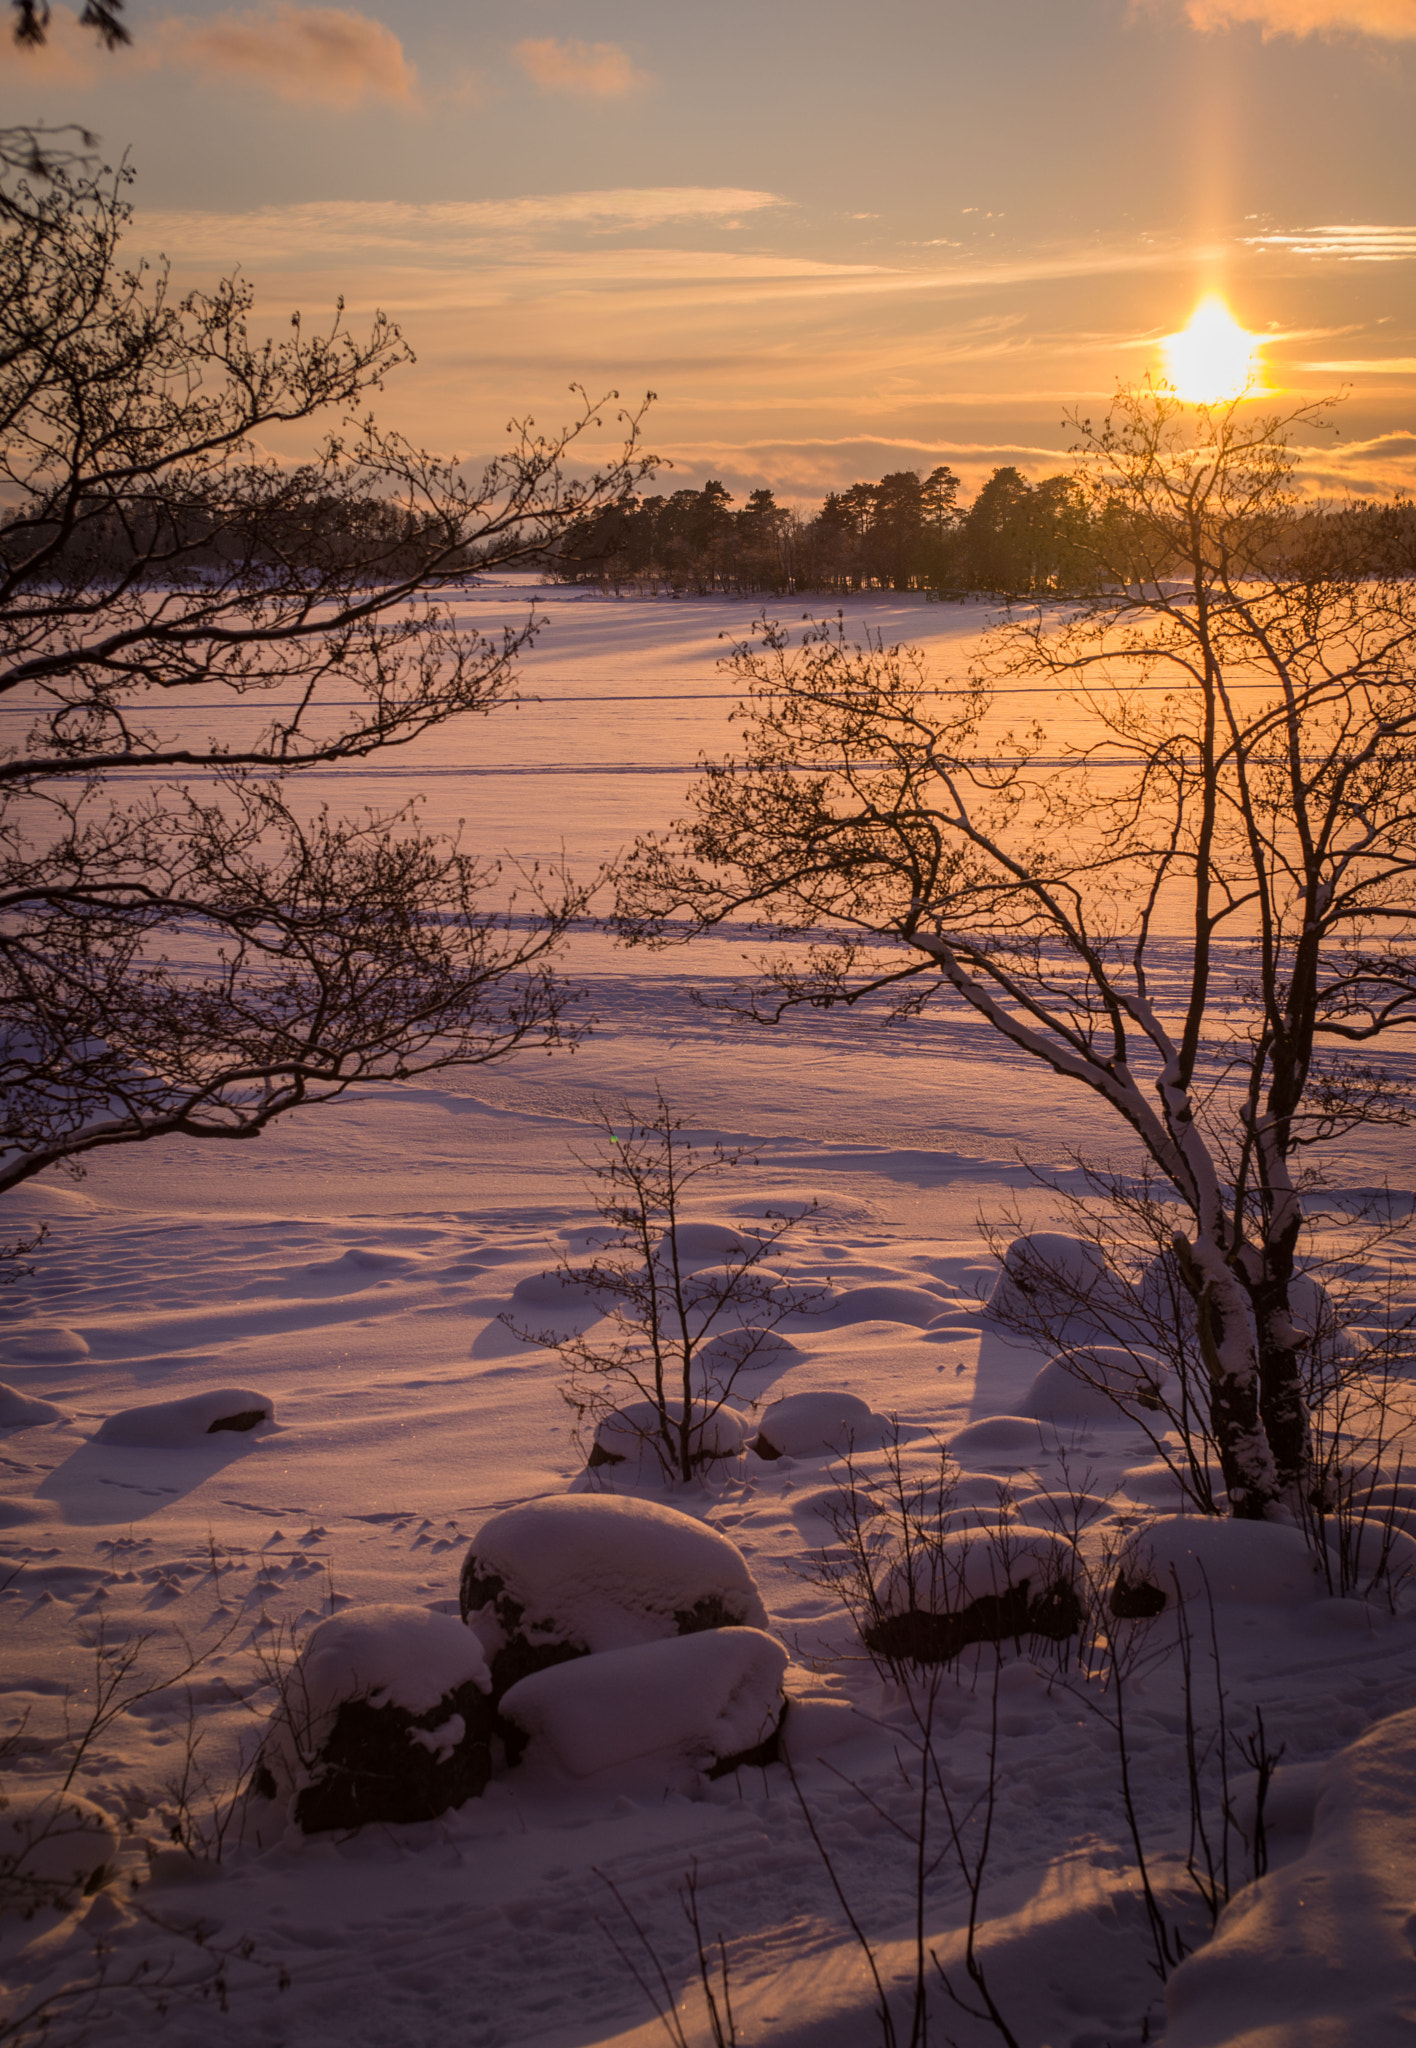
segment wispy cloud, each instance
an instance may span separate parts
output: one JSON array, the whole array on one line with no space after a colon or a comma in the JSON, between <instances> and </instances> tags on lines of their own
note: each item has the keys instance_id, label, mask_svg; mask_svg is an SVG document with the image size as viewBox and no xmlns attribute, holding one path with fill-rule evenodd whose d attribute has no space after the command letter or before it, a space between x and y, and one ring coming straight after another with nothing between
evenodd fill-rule
<instances>
[{"instance_id":1,"label":"wispy cloud","mask_svg":"<svg viewBox=\"0 0 1416 2048\"><path fill-rule=\"evenodd\" d=\"M237 260L248 265L294 261L305 264L334 255L409 260L433 265L511 241L538 240L564 232L604 235L692 222L721 226L731 219L790 204L774 193L737 188L646 187L531 195L500 200L409 203L390 201L326 201L267 207L241 213L142 210L135 229L144 245L192 262Z\"/></svg>"},{"instance_id":2,"label":"wispy cloud","mask_svg":"<svg viewBox=\"0 0 1416 2048\"><path fill-rule=\"evenodd\" d=\"M1214 30L1244 23L1259 25L1266 36L1289 35L1300 37L1348 33L1388 40L1416 39L1416 0L1184 0L1188 20L1200 30Z\"/></svg>"},{"instance_id":3,"label":"wispy cloud","mask_svg":"<svg viewBox=\"0 0 1416 2048\"><path fill-rule=\"evenodd\" d=\"M649 75L636 67L626 51L614 43L545 39L524 39L511 50L514 61L542 91L594 99L620 98L633 93L651 83Z\"/></svg>"},{"instance_id":4,"label":"wispy cloud","mask_svg":"<svg viewBox=\"0 0 1416 2048\"><path fill-rule=\"evenodd\" d=\"M1416 257L1416 226L1356 225L1328 225L1300 231L1267 234L1241 238L1245 245L1257 249L1279 250L1292 254L1366 262L1392 262Z\"/></svg>"},{"instance_id":5,"label":"wispy cloud","mask_svg":"<svg viewBox=\"0 0 1416 2048\"><path fill-rule=\"evenodd\" d=\"M204 18L177 17L155 24L150 33L152 54L165 65L220 79L235 79L253 83L287 101L350 110L371 99L410 107L417 99L417 78L394 31L364 15L337 7L302 8L278 0L272 5L243 12L231 11Z\"/></svg>"}]
</instances>

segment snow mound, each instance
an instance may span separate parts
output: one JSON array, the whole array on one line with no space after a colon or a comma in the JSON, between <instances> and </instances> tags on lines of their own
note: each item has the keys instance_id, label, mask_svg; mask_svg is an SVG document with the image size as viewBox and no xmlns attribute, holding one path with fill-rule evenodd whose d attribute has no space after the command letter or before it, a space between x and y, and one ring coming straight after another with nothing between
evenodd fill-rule
<instances>
[{"instance_id":1,"label":"snow mound","mask_svg":"<svg viewBox=\"0 0 1416 2048\"><path fill-rule=\"evenodd\" d=\"M373 1822L392 1824L428 1820L482 1792L490 1776L491 1678L481 1643L458 1619L426 1609L388 1604L353 1609L319 1623L308 1639L283 1690L283 1702L263 1746L252 1784L261 1797L287 1802L291 1816L308 1833L347 1829Z\"/></svg>"},{"instance_id":2,"label":"snow mound","mask_svg":"<svg viewBox=\"0 0 1416 2048\"><path fill-rule=\"evenodd\" d=\"M554 1309L569 1313L583 1314L588 1309L597 1317L603 1312L601 1297L593 1290L573 1280L563 1279L555 1270L522 1277L513 1287L511 1298L517 1306Z\"/></svg>"},{"instance_id":3,"label":"snow mound","mask_svg":"<svg viewBox=\"0 0 1416 2048\"><path fill-rule=\"evenodd\" d=\"M949 1449L955 1458L961 1459L967 1455L1004 1458L1019 1462L1044 1456L1054 1445L1056 1436L1033 1417L1006 1415L986 1418L965 1427L951 1437Z\"/></svg>"},{"instance_id":4,"label":"snow mound","mask_svg":"<svg viewBox=\"0 0 1416 2048\"><path fill-rule=\"evenodd\" d=\"M847 1289L833 1300L826 1314L826 1320L837 1325L847 1325L869 1320L895 1321L921 1328L927 1327L938 1318L944 1306L941 1296L906 1285L876 1284Z\"/></svg>"},{"instance_id":5,"label":"snow mound","mask_svg":"<svg viewBox=\"0 0 1416 2048\"><path fill-rule=\"evenodd\" d=\"M90 1348L85 1339L76 1332L63 1328L36 1328L13 1335L0 1348L0 1355L16 1363L62 1364L88 1357Z\"/></svg>"},{"instance_id":6,"label":"snow mound","mask_svg":"<svg viewBox=\"0 0 1416 2048\"><path fill-rule=\"evenodd\" d=\"M272 1423L276 1406L269 1396L248 1390L222 1389L123 1411L107 1418L95 1433L93 1442L133 1447L184 1448L225 1432L247 1433Z\"/></svg>"},{"instance_id":7,"label":"snow mound","mask_svg":"<svg viewBox=\"0 0 1416 2048\"><path fill-rule=\"evenodd\" d=\"M1133 1292L1110 1273L1100 1253L1090 1242L1059 1232L1038 1232L1021 1236L1010 1243L988 1296L989 1318L1007 1328L1024 1327L1056 1341L1064 1332L1107 1332L1107 1310L1135 1315Z\"/></svg>"},{"instance_id":8,"label":"snow mound","mask_svg":"<svg viewBox=\"0 0 1416 2048\"><path fill-rule=\"evenodd\" d=\"M766 1627L766 1614L744 1557L724 1535L661 1503L621 1496L573 1495L533 1501L493 1516L475 1536L461 1575L460 1604L464 1619L470 1615L491 1652L495 1687L499 1693L525 1675L566 1659L729 1626Z\"/></svg>"},{"instance_id":9,"label":"snow mound","mask_svg":"<svg viewBox=\"0 0 1416 2048\"><path fill-rule=\"evenodd\" d=\"M1181 1514L1152 1524L1129 1537L1118 1558L1118 1576L1112 1598L1113 1611L1125 1616L1129 1599L1132 1613L1159 1611L1159 1605L1173 1601L1177 1587L1182 1601L1213 1599L1217 1603L1293 1606L1317 1600L1327 1592L1317 1561L1311 1555L1300 1531L1285 1525ZM1147 1605L1136 1605L1149 1592L1157 1597Z\"/></svg>"},{"instance_id":10,"label":"snow mound","mask_svg":"<svg viewBox=\"0 0 1416 2048\"><path fill-rule=\"evenodd\" d=\"M1324 1537L1328 1549L1345 1569L1349 1583L1356 1581L1365 1591L1377 1584L1390 1582L1394 1587L1416 1584L1416 1538L1398 1524L1394 1511L1377 1511L1366 1516L1355 1516L1347 1529L1337 1526L1334 1517L1325 1518Z\"/></svg>"},{"instance_id":11,"label":"snow mound","mask_svg":"<svg viewBox=\"0 0 1416 2048\"><path fill-rule=\"evenodd\" d=\"M656 1404L647 1400L628 1404L605 1417L598 1423L587 1465L590 1470L616 1465L628 1468L624 1476L665 1479L680 1477L677 1431L682 1419L682 1408L675 1403L666 1407L665 1414L672 1437L668 1443L663 1438L664 1421ZM748 1433L744 1420L733 1410L699 1401L689 1411L689 1458L694 1469L740 1456Z\"/></svg>"},{"instance_id":12,"label":"snow mound","mask_svg":"<svg viewBox=\"0 0 1416 2048\"><path fill-rule=\"evenodd\" d=\"M785 1705L781 1686L788 1655L778 1643L755 1627L733 1627L613 1650L527 1676L507 1692L499 1705L502 1717L576 1779L644 1758L680 1758L717 1777L744 1764L771 1761Z\"/></svg>"},{"instance_id":13,"label":"snow mound","mask_svg":"<svg viewBox=\"0 0 1416 2048\"><path fill-rule=\"evenodd\" d=\"M8 1384L0 1383L0 1428L26 1426L66 1419L69 1412L41 1399L29 1397Z\"/></svg>"},{"instance_id":14,"label":"snow mound","mask_svg":"<svg viewBox=\"0 0 1416 2048\"><path fill-rule=\"evenodd\" d=\"M1163 1387L1163 1370L1158 1361L1143 1361L1121 1348L1098 1346L1052 1357L1040 1370L1020 1405L1021 1413L1044 1421L1125 1422L1133 1418L1136 1408L1155 1410Z\"/></svg>"},{"instance_id":15,"label":"snow mound","mask_svg":"<svg viewBox=\"0 0 1416 2048\"><path fill-rule=\"evenodd\" d=\"M1084 1614L1075 1586L1078 1559L1071 1545L1050 1531L1001 1523L990 1529L961 1529L946 1533L925 1548L897 1553L876 1583L876 1612L861 1633L867 1648L886 1660L931 1664L950 1662L972 1643L1039 1638L1058 1642L1078 1632Z\"/></svg>"},{"instance_id":16,"label":"snow mound","mask_svg":"<svg viewBox=\"0 0 1416 2048\"><path fill-rule=\"evenodd\" d=\"M703 1343L695 1353L695 1365L702 1370L706 1384L729 1385L738 1372L750 1372L766 1369L779 1370L803 1355L799 1348L774 1329L746 1325L740 1328L723 1331Z\"/></svg>"},{"instance_id":17,"label":"snow mound","mask_svg":"<svg viewBox=\"0 0 1416 2048\"><path fill-rule=\"evenodd\" d=\"M737 1259L756 1248L757 1240L751 1239L733 1227L707 1221L678 1223L672 1231L665 1231L655 1254L668 1263L676 1246L680 1264L717 1261L727 1258Z\"/></svg>"},{"instance_id":18,"label":"snow mound","mask_svg":"<svg viewBox=\"0 0 1416 2048\"><path fill-rule=\"evenodd\" d=\"M1363 2048L1407 2048L1416 2032L1416 1984L1413 1980L1411 1870L1416 1864L1416 1710L1381 1721L1322 1768L1309 1848L1301 1856L1239 1892L1224 1912L1213 1938L1174 1972L1167 1987L1166 2048Z\"/></svg>"},{"instance_id":19,"label":"snow mound","mask_svg":"<svg viewBox=\"0 0 1416 2048\"><path fill-rule=\"evenodd\" d=\"M762 1411L758 1434L750 1448L759 1456L771 1460L782 1456L807 1457L842 1453L851 1448L875 1448L881 1440L884 1424L862 1398L842 1391L833 1390L785 1396Z\"/></svg>"},{"instance_id":20,"label":"snow mound","mask_svg":"<svg viewBox=\"0 0 1416 2048\"><path fill-rule=\"evenodd\" d=\"M20 1792L0 1808L0 1907L27 1914L39 1907L68 1905L107 1881L119 1848L119 1826L98 1806L75 1793L32 1795Z\"/></svg>"}]
</instances>

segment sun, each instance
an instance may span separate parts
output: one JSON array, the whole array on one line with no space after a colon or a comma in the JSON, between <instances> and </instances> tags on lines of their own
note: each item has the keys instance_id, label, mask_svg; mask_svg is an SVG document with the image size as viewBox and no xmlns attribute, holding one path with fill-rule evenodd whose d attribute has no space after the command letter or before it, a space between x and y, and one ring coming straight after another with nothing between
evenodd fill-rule
<instances>
[{"instance_id":1,"label":"sun","mask_svg":"<svg viewBox=\"0 0 1416 2048\"><path fill-rule=\"evenodd\" d=\"M1240 326L1219 293L1211 293L1201 300L1185 329L1163 339L1168 378L1181 400L1203 404L1222 402L1240 396L1259 373L1258 340Z\"/></svg>"}]
</instances>

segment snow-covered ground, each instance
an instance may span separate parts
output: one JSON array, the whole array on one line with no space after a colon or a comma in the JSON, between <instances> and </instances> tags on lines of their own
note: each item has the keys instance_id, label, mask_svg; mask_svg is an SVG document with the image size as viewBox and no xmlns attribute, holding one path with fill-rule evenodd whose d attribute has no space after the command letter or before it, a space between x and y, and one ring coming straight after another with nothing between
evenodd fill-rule
<instances>
[{"instance_id":1,"label":"snow-covered ground","mask_svg":"<svg viewBox=\"0 0 1416 2048\"><path fill-rule=\"evenodd\" d=\"M0 1410L0 1735L14 1734L5 1790L21 1799L47 1791L95 1709L95 1645L127 1649L156 1689L93 1731L72 1786L120 1824L119 1879L81 1901L0 1928L0 1973L18 2000L102 1970L97 2001L55 2021L120 2042L515 2048L663 2038L618 1947L652 1973L627 1908L661 1962L692 2043L710 2039L680 1892L694 1871L702 1930L725 1944L740 2042L854 2048L883 2038L872 1984L820 1851L873 1946L902 2044L915 1951L917 1715L875 1672L812 1560L832 1542L830 1457L739 1458L703 1484L662 1497L739 1547L787 1655L789 1772L781 1762L710 1780L673 1747L576 1773L544 1743L460 1809L421 1824L224 1842L218 1861L172 1844L173 1819L210 1837L209 1803L247 1767L277 1702L273 1665L326 1616L379 1602L458 1613L458 1573L474 1532L500 1509L572 1489L583 1469L553 1353L521 1343L499 1319L516 1289L584 1240L595 1099L649 1107L657 1083L700 1137L754 1153L694 1214L721 1223L815 1200L817 1214L787 1242L785 1265L800 1282L903 1290L865 1321L843 1308L798 1325L743 1387L760 1405L785 1394L846 1388L899 1421L906 1471L924 1474L936 1435L954 1445L964 1506L1070 1488L1096 1501L1082 1544L1094 1558L1176 1501L1140 1428L1108 1415L1010 1427L1042 1362L983 1321L977 1299L993 1276L979 1221L1013 1203L1031 1225L1051 1220L1026 1164L1067 1172L1069 1150L1125 1157L1100 1115L959 1018L883 1034L869 1019L808 1017L765 1033L688 1003L739 970L747 939L731 932L692 953L626 954L598 935L575 942L595 1034L572 1054L351 1096L244 1146L159 1144L96 1158L84 1182L35 1182L5 1200L5 1218L50 1221L35 1275L1 1299L0 1380L58 1414ZM994 1773L997 1806L979 1906L989 1991L1025 2048L1096 2048L1164 2037L1178 2046L1409 2041L1416 2018L1412 1717L1416 1605L1344 1599L1273 1559L1236 1572L1196 1622L1196 1702L1208 1730L1219 1656L1230 1727L1283 1749L1269 1805L1271 1875L1235 1901L1211 1947L1172 1977L1167 2028L1111 1729L1078 1669L1043 1656L962 1660L933 1709L940 1784L962 1817ZM525 684L542 699L319 782L335 809L425 795L429 824L465 821L468 844L585 866L673 816L699 749L724 745L733 693L713 661L752 612L727 600L646 604L554 590ZM1190 1822L1180 1661L1164 1618L1128 1685L1126 1729L1135 1802L1164 1911L1195 1942L1207 1927L1180 1872ZM923 1890L925 1940L964 1991L965 1882L935 1803ZM120 1412L217 1390L273 1405L274 1425L249 1432L101 1425ZM862 616L961 668L981 610L879 599ZM1340 1162L1349 1181L1410 1183L1410 1139L1387 1131ZM1002 2035L933 1990L929 2037L978 2044ZM520 600L503 586L467 600L478 622ZM196 1987L223 1952L230 2009ZM566 1700L548 1687L528 1724L551 1729Z\"/></svg>"}]
</instances>

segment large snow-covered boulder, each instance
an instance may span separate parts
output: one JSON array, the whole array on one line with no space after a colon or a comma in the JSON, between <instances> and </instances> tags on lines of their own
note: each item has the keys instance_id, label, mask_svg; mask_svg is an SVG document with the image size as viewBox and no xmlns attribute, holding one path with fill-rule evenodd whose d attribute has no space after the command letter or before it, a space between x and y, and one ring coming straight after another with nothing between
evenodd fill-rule
<instances>
[{"instance_id":1,"label":"large snow-covered boulder","mask_svg":"<svg viewBox=\"0 0 1416 2048\"><path fill-rule=\"evenodd\" d=\"M761 1242L757 1237L731 1226L708 1221L686 1221L678 1223L672 1231L666 1231L657 1246L655 1256L663 1264L671 1266L676 1248L680 1269L691 1265L729 1261L738 1262Z\"/></svg>"},{"instance_id":2,"label":"large snow-covered boulder","mask_svg":"<svg viewBox=\"0 0 1416 2048\"><path fill-rule=\"evenodd\" d=\"M108 1417L94 1434L95 1443L146 1448L185 1448L222 1433L249 1433L272 1423L276 1406L270 1397L246 1389L221 1389L122 1411Z\"/></svg>"},{"instance_id":3,"label":"large snow-covered boulder","mask_svg":"<svg viewBox=\"0 0 1416 2048\"><path fill-rule=\"evenodd\" d=\"M0 1383L0 1428L25 1427L65 1419L68 1412L47 1401L26 1395L8 1384Z\"/></svg>"},{"instance_id":4,"label":"large snow-covered boulder","mask_svg":"<svg viewBox=\"0 0 1416 2048\"><path fill-rule=\"evenodd\" d=\"M726 1392L742 1377L766 1371L778 1372L803 1355L799 1348L774 1329L749 1324L719 1332L699 1346L694 1355L694 1363L703 1391Z\"/></svg>"},{"instance_id":5,"label":"large snow-covered boulder","mask_svg":"<svg viewBox=\"0 0 1416 2048\"><path fill-rule=\"evenodd\" d=\"M630 1403L600 1419L586 1465L591 1471L607 1467L624 1467L618 1477L653 1480L681 1478L677 1430L683 1413L679 1404L669 1404L663 1418L656 1404L647 1400ZM749 1433L743 1419L733 1410L709 1401L693 1403L689 1415L689 1459L695 1472L740 1456ZM671 1434L665 1442L665 1421Z\"/></svg>"},{"instance_id":6,"label":"large snow-covered boulder","mask_svg":"<svg viewBox=\"0 0 1416 2048\"><path fill-rule=\"evenodd\" d=\"M1136 1356L1124 1349L1099 1345L1080 1347L1049 1359L1040 1370L1020 1404L1020 1413L1043 1421L1099 1423L1131 1421L1138 1410L1156 1412L1165 1392L1165 1371L1159 1361Z\"/></svg>"},{"instance_id":7,"label":"large snow-covered boulder","mask_svg":"<svg viewBox=\"0 0 1416 2048\"><path fill-rule=\"evenodd\" d=\"M1416 1972L1412 1956L1412 1871L1416 1866L1416 1711L1407 1711L1378 1723L1322 1767L1307 1852L1238 1892L1225 1910L1212 1939L1178 1967L1167 1985L1166 2048L1407 2048L1416 2035Z\"/></svg>"},{"instance_id":8,"label":"large snow-covered boulder","mask_svg":"<svg viewBox=\"0 0 1416 2048\"><path fill-rule=\"evenodd\" d=\"M862 1632L867 1647L885 1659L922 1663L948 1663L970 1644L1037 1637L1058 1642L1078 1632L1084 1612L1076 1588L1077 1558L1071 1544L1053 1532L999 1521L993 1528L964 1528L946 1534L926 1549L897 1555L877 1581L875 1614Z\"/></svg>"},{"instance_id":9,"label":"large snow-covered boulder","mask_svg":"<svg viewBox=\"0 0 1416 2048\"><path fill-rule=\"evenodd\" d=\"M1109 1270L1099 1250L1090 1242L1062 1232L1034 1232L1018 1237L1009 1245L987 1300L988 1319L1007 1328L1057 1339L1074 1334L1106 1337L1117 1317L1125 1329L1135 1312L1135 1298L1130 1289Z\"/></svg>"},{"instance_id":10,"label":"large snow-covered boulder","mask_svg":"<svg viewBox=\"0 0 1416 2048\"><path fill-rule=\"evenodd\" d=\"M768 1460L843 1454L852 1449L876 1448L881 1442L886 1424L861 1397L837 1389L789 1395L769 1404L761 1413L757 1435L749 1447L758 1456Z\"/></svg>"},{"instance_id":11,"label":"large snow-covered boulder","mask_svg":"<svg viewBox=\"0 0 1416 2048\"><path fill-rule=\"evenodd\" d=\"M22 1791L0 1799L0 1909L27 1916L40 1908L67 1906L99 1888L112 1874L119 1848L120 1832L113 1818L89 1800L71 1792L39 1795Z\"/></svg>"},{"instance_id":12,"label":"large snow-covered boulder","mask_svg":"<svg viewBox=\"0 0 1416 2048\"><path fill-rule=\"evenodd\" d=\"M320 1623L311 1634L284 1686L284 1697L260 1754L251 1785L256 1796L285 1803L289 1816L307 1833L349 1829L371 1822L404 1823L428 1820L482 1792L490 1775L490 1738L494 1727L490 1674L479 1638L454 1617L423 1608L388 1604L354 1608Z\"/></svg>"},{"instance_id":13,"label":"large snow-covered boulder","mask_svg":"<svg viewBox=\"0 0 1416 2048\"><path fill-rule=\"evenodd\" d=\"M526 1675L588 1654L733 1626L765 1628L767 1616L747 1565L739 1550L722 1534L665 1505L632 1497L586 1494L536 1500L493 1516L476 1534L462 1569L459 1604L487 1646L497 1696Z\"/></svg>"},{"instance_id":14,"label":"large snow-covered boulder","mask_svg":"<svg viewBox=\"0 0 1416 2048\"><path fill-rule=\"evenodd\" d=\"M509 1690L499 1704L504 1723L572 1776L582 1778L641 1759L684 1760L715 1778L743 1765L772 1762L785 1709L782 1682L788 1655L778 1643L756 1628L731 1627L604 1652L527 1676ZM520 1746L508 1735L508 1753Z\"/></svg>"},{"instance_id":15,"label":"large snow-covered boulder","mask_svg":"<svg viewBox=\"0 0 1416 2048\"><path fill-rule=\"evenodd\" d=\"M1178 1515L1149 1525L1131 1534L1119 1555L1111 1606L1120 1618L1143 1618L1174 1602L1177 1592L1182 1601L1293 1606L1316 1600L1328 1592L1320 1567L1299 1530L1288 1525L1194 1515Z\"/></svg>"}]
</instances>

